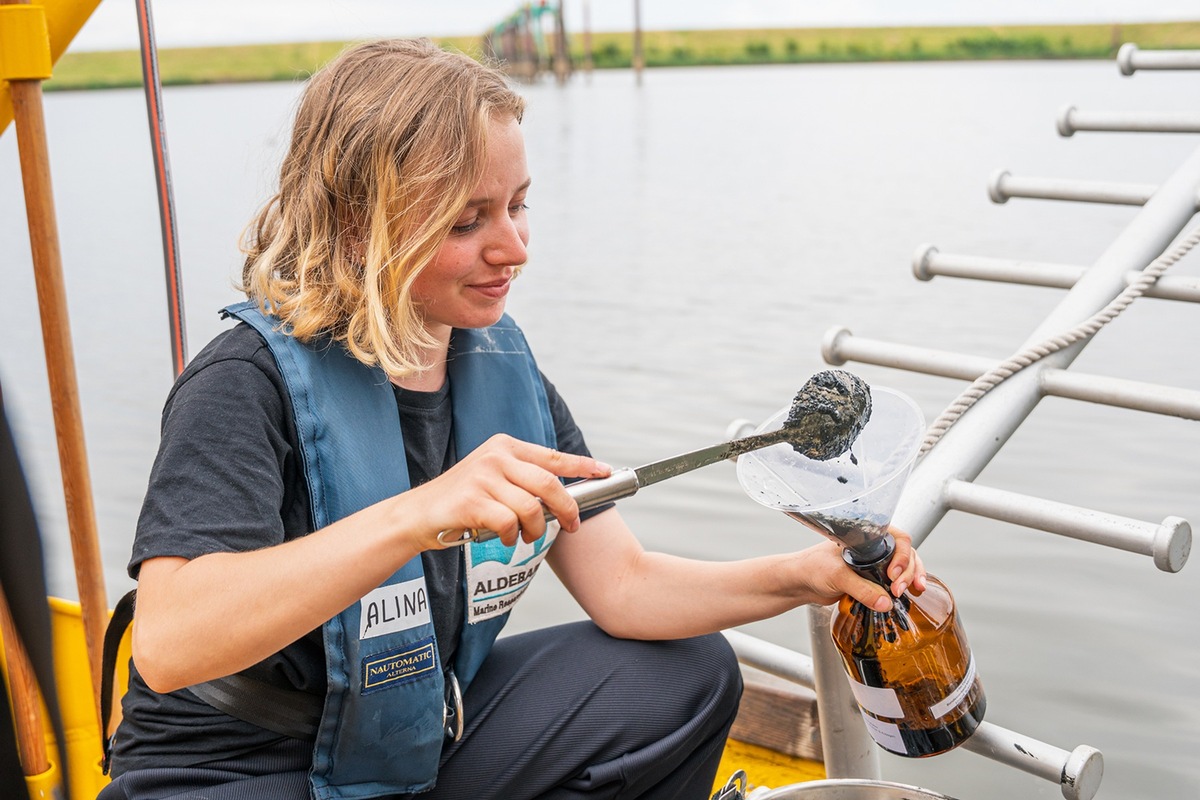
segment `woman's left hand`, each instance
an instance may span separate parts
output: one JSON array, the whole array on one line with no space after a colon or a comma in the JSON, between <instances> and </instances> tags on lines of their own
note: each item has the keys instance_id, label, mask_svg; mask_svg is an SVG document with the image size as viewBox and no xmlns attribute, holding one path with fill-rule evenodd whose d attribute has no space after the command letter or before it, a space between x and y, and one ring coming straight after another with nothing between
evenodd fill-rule
<instances>
[{"instance_id":1,"label":"woman's left hand","mask_svg":"<svg viewBox=\"0 0 1200 800\"><path fill-rule=\"evenodd\" d=\"M896 547L887 573L892 582L890 589L892 594L898 598L906 589L912 588L915 594L921 593L926 587L926 575L923 563L912 544L911 537L906 533L893 528L888 528L895 541Z\"/></svg>"},{"instance_id":2,"label":"woman's left hand","mask_svg":"<svg viewBox=\"0 0 1200 800\"><path fill-rule=\"evenodd\" d=\"M842 556L842 547L831 541L825 541L791 555L794 572L786 573L794 577L794 587L792 591L800 602L826 605L837 602L843 595L848 595L879 612L891 609L891 601L886 590L874 582L859 575L846 564ZM890 528L896 545L888 571L891 595L898 597L910 588L917 594L925 589L925 570L908 534Z\"/></svg>"}]
</instances>

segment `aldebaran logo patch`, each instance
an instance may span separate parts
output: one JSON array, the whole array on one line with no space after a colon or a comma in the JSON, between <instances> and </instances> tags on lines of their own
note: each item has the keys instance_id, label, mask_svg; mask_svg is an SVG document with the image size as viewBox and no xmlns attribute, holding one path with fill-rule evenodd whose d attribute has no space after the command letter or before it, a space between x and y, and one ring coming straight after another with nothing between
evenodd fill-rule
<instances>
[{"instance_id":1,"label":"aldebaran logo patch","mask_svg":"<svg viewBox=\"0 0 1200 800\"><path fill-rule=\"evenodd\" d=\"M518 538L517 544L509 548L498 539L473 543L468 546L465 558L468 593L468 622L472 624L497 617L508 612L528 587L559 531L557 520L547 524L546 534L530 544Z\"/></svg>"}]
</instances>

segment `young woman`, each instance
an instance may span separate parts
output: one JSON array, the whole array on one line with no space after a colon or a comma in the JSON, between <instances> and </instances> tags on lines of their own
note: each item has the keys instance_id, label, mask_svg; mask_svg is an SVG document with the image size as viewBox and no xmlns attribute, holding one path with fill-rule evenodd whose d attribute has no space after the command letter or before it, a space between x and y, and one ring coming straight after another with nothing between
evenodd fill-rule
<instances>
[{"instance_id":1,"label":"young woman","mask_svg":"<svg viewBox=\"0 0 1200 800\"><path fill-rule=\"evenodd\" d=\"M770 558L711 564L644 551L612 505L580 513L563 482L609 475L609 467L591 458L565 403L538 368L518 327L504 312L506 297L526 258L528 174L520 125L524 103L497 72L423 41L381 41L351 47L310 80L299 107L277 194L249 228L244 283L248 301L225 310L238 321L192 361L167 398L161 438L129 566L138 583L132 676L103 800L154 798L527 798L538 797L707 798L741 691L737 662L718 631L848 593L875 608L890 607L886 592L848 570L832 543ZM504 619L545 559L592 620L498 639ZM924 573L906 537L899 535L892 592L923 583ZM470 528L496 531L500 539L459 546L453 540Z\"/></svg>"}]
</instances>

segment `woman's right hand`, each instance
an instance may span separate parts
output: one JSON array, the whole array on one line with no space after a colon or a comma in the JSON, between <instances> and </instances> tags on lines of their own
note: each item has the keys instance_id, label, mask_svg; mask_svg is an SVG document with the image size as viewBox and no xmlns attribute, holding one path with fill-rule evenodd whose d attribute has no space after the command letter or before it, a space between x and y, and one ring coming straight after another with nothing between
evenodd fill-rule
<instances>
[{"instance_id":1,"label":"woman's right hand","mask_svg":"<svg viewBox=\"0 0 1200 800\"><path fill-rule=\"evenodd\" d=\"M565 531L575 531L580 523L577 503L558 478L602 478L611 474L611 467L592 458L565 453L519 440L503 434L497 434L486 441L444 474L401 495L408 515L414 508L428 533L422 535L422 550L446 547L437 540L437 534L444 530L488 529L496 532L505 545L513 546L519 537L530 543L545 534L545 513L549 511Z\"/></svg>"},{"instance_id":2,"label":"woman's right hand","mask_svg":"<svg viewBox=\"0 0 1200 800\"><path fill-rule=\"evenodd\" d=\"M569 532L579 527L578 507L558 477L606 477L612 469L594 459L566 454L501 435L494 436L444 474L416 488L370 506L306 536L255 551L210 553L191 560L171 557L150 558L140 566L138 620L134 627L134 654L145 681L158 691L170 691L247 668L306 634L374 588L420 550L441 548L436 535L446 529L488 528L497 532L508 546L516 543L518 533L530 542L544 534L547 508ZM280 597L295 598L296 602L278 603Z\"/></svg>"}]
</instances>

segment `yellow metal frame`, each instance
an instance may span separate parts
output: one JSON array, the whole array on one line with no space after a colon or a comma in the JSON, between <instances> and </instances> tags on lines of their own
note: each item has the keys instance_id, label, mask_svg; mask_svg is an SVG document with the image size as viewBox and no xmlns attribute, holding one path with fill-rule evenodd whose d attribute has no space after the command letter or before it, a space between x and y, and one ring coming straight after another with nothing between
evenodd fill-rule
<instances>
[{"instance_id":1,"label":"yellow metal frame","mask_svg":"<svg viewBox=\"0 0 1200 800\"><path fill-rule=\"evenodd\" d=\"M93 800L109 780L101 771L102 743L96 712L91 678L86 668L88 658L79 603L51 597L49 601L51 615L53 652L58 700L64 724L66 767L70 778L71 800ZM59 797L61 765L53 763L47 772L26 778L31 800L48 800ZM119 699L128 683L128 665L131 652L130 633L127 629L118 654L115 679L114 722L120 718ZM54 756L58 751L52 731L47 723L45 734L49 752ZM4 666L1 652L0 667Z\"/></svg>"},{"instance_id":2,"label":"yellow metal frame","mask_svg":"<svg viewBox=\"0 0 1200 800\"><path fill-rule=\"evenodd\" d=\"M6 81L17 80L45 80L51 76L50 42L44 7L24 4L0 5L0 78Z\"/></svg>"},{"instance_id":3,"label":"yellow metal frame","mask_svg":"<svg viewBox=\"0 0 1200 800\"><path fill-rule=\"evenodd\" d=\"M730 739L726 744L718 769L713 789L714 793L724 786L729 779L736 771L741 770L747 774L747 789L766 788L773 789L794 784L823 779L827 777L822 763L798 757L790 756L765 747Z\"/></svg>"},{"instance_id":4,"label":"yellow metal frame","mask_svg":"<svg viewBox=\"0 0 1200 800\"><path fill-rule=\"evenodd\" d=\"M14 118L8 81L12 80L47 79L51 76L52 65L57 62L99 4L101 0L47 0L43 3L23 3L0 5L0 135Z\"/></svg>"}]
</instances>

